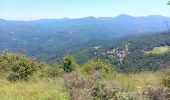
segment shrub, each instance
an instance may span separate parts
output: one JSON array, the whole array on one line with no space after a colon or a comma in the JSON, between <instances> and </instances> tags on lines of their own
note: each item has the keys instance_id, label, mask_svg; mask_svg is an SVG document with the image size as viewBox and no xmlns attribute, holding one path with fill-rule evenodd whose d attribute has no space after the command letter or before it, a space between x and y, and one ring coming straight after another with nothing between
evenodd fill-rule
<instances>
[{"instance_id":1,"label":"shrub","mask_svg":"<svg viewBox=\"0 0 170 100\"><path fill-rule=\"evenodd\" d=\"M72 56L68 55L64 57L63 70L67 73L69 73L76 70L77 65L74 58Z\"/></svg>"},{"instance_id":2,"label":"shrub","mask_svg":"<svg viewBox=\"0 0 170 100\"><path fill-rule=\"evenodd\" d=\"M149 86L144 92L143 94L144 96L145 97L150 100L167 100L168 98L167 97L167 93L165 92L163 87L153 87Z\"/></svg>"},{"instance_id":3,"label":"shrub","mask_svg":"<svg viewBox=\"0 0 170 100\"><path fill-rule=\"evenodd\" d=\"M64 73L62 66L63 68L63 66L59 64L51 64L49 68L48 69L48 76L53 78L62 76Z\"/></svg>"},{"instance_id":4,"label":"shrub","mask_svg":"<svg viewBox=\"0 0 170 100\"><path fill-rule=\"evenodd\" d=\"M111 64L107 64L101 61L97 60L93 60L91 61L90 61L83 65L84 72L88 74L92 74L96 72L96 71L101 73L101 76L104 77L111 74L115 74L116 76L116 72Z\"/></svg>"},{"instance_id":5,"label":"shrub","mask_svg":"<svg viewBox=\"0 0 170 100\"><path fill-rule=\"evenodd\" d=\"M72 72L68 74L65 74L64 77L64 85L68 90L70 94L72 100L138 100L135 98L139 98L139 96L135 94L135 95L131 93L126 92L124 88L116 82L115 81L109 82L111 81L102 81L98 78L101 76L97 72L89 76L85 76L80 74L76 72Z\"/></svg>"},{"instance_id":6,"label":"shrub","mask_svg":"<svg viewBox=\"0 0 170 100\"><path fill-rule=\"evenodd\" d=\"M93 74L92 76L86 77L76 72L71 72L71 73L64 75L64 85L69 91L70 95L72 99L73 100L92 100L92 96L90 94L89 89L95 84L98 79L99 76L98 73Z\"/></svg>"},{"instance_id":7,"label":"shrub","mask_svg":"<svg viewBox=\"0 0 170 100\"><path fill-rule=\"evenodd\" d=\"M165 88L165 90L168 95L166 96L170 97L170 71L168 70L167 69L164 73L162 80L162 82Z\"/></svg>"},{"instance_id":8,"label":"shrub","mask_svg":"<svg viewBox=\"0 0 170 100\"><path fill-rule=\"evenodd\" d=\"M93 97L91 96L89 91L85 89L72 89L70 92L71 100L93 100Z\"/></svg>"},{"instance_id":9,"label":"shrub","mask_svg":"<svg viewBox=\"0 0 170 100\"><path fill-rule=\"evenodd\" d=\"M47 64L36 62L36 60L35 59L26 57L25 55L18 54L14 54L10 52L4 51L1 53L0 54L0 67L1 71L7 73L7 79L9 79L11 81L15 81L21 79L27 80L32 74L38 70L45 69L46 65Z\"/></svg>"},{"instance_id":10,"label":"shrub","mask_svg":"<svg viewBox=\"0 0 170 100\"><path fill-rule=\"evenodd\" d=\"M91 96L92 95L94 99L98 100L99 99L104 100L108 100L113 98L115 92L116 94L117 90L112 89L104 84L98 84L96 85L92 88Z\"/></svg>"},{"instance_id":11,"label":"shrub","mask_svg":"<svg viewBox=\"0 0 170 100\"><path fill-rule=\"evenodd\" d=\"M76 72L72 72L69 74L64 75L64 83L65 87L69 89L78 88L82 89L85 88L92 86L95 82L97 80L91 80L91 78L86 78L85 76L81 75Z\"/></svg>"},{"instance_id":12,"label":"shrub","mask_svg":"<svg viewBox=\"0 0 170 100\"><path fill-rule=\"evenodd\" d=\"M170 71L168 69L168 71L164 73L163 81L163 85L168 88L170 89Z\"/></svg>"},{"instance_id":13,"label":"shrub","mask_svg":"<svg viewBox=\"0 0 170 100\"><path fill-rule=\"evenodd\" d=\"M168 1L167 4L170 5L170 1Z\"/></svg>"},{"instance_id":14,"label":"shrub","mask_svg":"<svg viewBox=\"0 0 170 100\"><path fill-rule=\"evenodd\" d=\"M109 82L98 82L98 83L94 85L94 86L91 90L91 94L94 100L135 100L136 98L140 98L135 95L129 95L131 94L125 91L124 90L120 85L114 82L112 83L114 84L108 84L111 82L107 83Z\"/></svg>"}]
</instances>

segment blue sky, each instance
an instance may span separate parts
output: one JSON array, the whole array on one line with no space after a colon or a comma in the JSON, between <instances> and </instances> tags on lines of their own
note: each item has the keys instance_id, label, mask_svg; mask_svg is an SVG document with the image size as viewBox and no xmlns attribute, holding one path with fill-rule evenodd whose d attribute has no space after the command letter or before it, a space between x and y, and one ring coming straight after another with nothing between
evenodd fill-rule
<instances>
[{"instance_id":1,"label":"blue sky","mask_svg":"<svg viewBox=\"0 0 170 100\"><path fill-rule=\"evenodd\" d=\"M13 20L25 20L46 19L50 19L67 17L72 18L76 18L92 16L97 17L114 17L121 14L125 14L135 16L159 15L170 16L170 6L166 5L167 0L0 0L0 18L8 19Z\"/></svg>"}]
</instances>

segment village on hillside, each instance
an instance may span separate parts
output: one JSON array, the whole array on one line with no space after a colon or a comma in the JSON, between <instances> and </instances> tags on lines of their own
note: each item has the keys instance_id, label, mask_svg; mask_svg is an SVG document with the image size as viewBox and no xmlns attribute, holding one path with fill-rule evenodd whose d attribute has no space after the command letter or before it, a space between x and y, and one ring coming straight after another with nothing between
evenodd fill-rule
<instances>
[{"instance_id":1,"label":"village on hillside","mask_svg":"<svg viewBox=\"0 0 170 100\"><path fill-rule=\"evenodd\" d=\"M124 59L128 53L128 45L124 45L126 46L122 49L118 48L112 48L108 50L105 50L107 51L100 53L103 55L112 55L117 57L119 62L122 63ZM103 47L101 46L96 46L92 48L95 49L94 54L95 55L97 55L98 51L97 53L97 50Z\"/></svg>"}]
</instances>

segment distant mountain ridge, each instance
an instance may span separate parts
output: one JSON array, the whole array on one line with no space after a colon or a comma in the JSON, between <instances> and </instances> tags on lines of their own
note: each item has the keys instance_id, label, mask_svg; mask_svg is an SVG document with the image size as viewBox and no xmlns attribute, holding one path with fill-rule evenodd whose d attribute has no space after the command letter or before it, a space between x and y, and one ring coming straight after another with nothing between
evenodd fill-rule
<instances>
[{"instance_id":1,"label":"distant mountain ridge","mask_svg":"<svg viewBox=\"0 0 170 100\"><path fill-rule=\"evenodd\" d=\"M63 47L69 45L69 46L78 44L93 40L94 39L110 39L118 37L123 37L131 35L137 35L149 33L154 33L158 32L165 31L167 30L166 21L167 17L158 15L155 15L143 17L135 17L127 15L121 15L114 18L108 17L101 17L97 18L93 17L80 18L72 19L68 18L58 19L44 19L29 21L17 21L0 19L0 50L7 48L14 50L22 48L23 49L33 49L28 51L32 54L36 53L37 51L41 51L47 49L58 49ZM35 51L34 53L31 51ZM170 20L170 18L167 19Z\"/></svg>"}]
</instances>

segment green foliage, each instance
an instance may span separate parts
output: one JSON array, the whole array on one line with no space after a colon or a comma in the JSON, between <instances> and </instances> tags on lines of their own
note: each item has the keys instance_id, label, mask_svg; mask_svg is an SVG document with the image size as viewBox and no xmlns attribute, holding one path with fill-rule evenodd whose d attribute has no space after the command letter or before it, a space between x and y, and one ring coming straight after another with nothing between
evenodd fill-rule
<instances>
[{"instance_id":1,"label":"green foliage","mask_svg":"<svg viewBox=\"0 0 170 100\"><path fill-rule=\"evenodd\" d=\"M170 1L168 1L167 4L170 5Z\"/></svg>"},{"instance_id":2,"label":"green foliage","mask_svg":"<svg viewBox=\"0 0 170 100\"><path fill-rule=\"evenodd\" d=\"M154 71L159 70L165 68L167 68L169 66L170 62L169 63L170 59L170 53L166 54L156 55L158 54L145 54L140 51L134 51L132 52L131 52L128 54L123 62L123 65L119 65L121 66L117 67L121 69L118 69L124 72L129 72L127 73L136 72L134 73L138 72L145 71L147 70L150 71Z\"/></svg>"},{"instance_id":3,"label":"green foliage","mask_svg":"<svg viewBox=\"0 0 170 100\"><path fill-rule=\"evenodd\" d=\"M75 60L72 56L68 55L64 57L63 68L63 70L67 73L69 73L75 70L76 70L77 65L76 64Z\"/></svg>"},{"instance_id":4,"label":"green foliage","mask_svg":"<svg viewBox=\"0 0 170 100\"><path fill-rule=\"evenodd\" d=\"M160 33L149 35L144 35L136 37L133 37L130 39L129 40L130 45L129 48L130 51L143 50L147 50L145 51L151 50L155 47L159 47L163 46L170 45L170 40L169 42L170 38L170 34L165 32L164 33Z\"/></svg>"},{"instance_id":5,"label":"green foliage","mask_svg":"<svg viewBox=\"0 0 170 100\"><path fill-rule=\"evenodd\" d=\"M98 82L98 83L94 85L95 86L91 88L91 94L94 100L138 100L140 99L139 95L133 94L133 95L126 91L121 87L116 84L117 83L110 84L107 82Z\"/></svg>"},{"instance_id":6,"label":"green foliage","mask_svg":"<svg viewBox=\"0 0 170 100\"><path fill-rule=\"evenodd\" d=\"M118 70L125 72L139 72L148 70L151 71L160 70L158 69L166 68L169 66L170 62L169 63L170 57L169 49L170 43L170 34L168 33L158 33L160 34L146 35L134 38L129 40L129 52L125 58L122 65L119 65L117 66Z\"/></svg>"},{"instance_id":7,"label":"green foliage","mask_svg":"<svg viewBox=\"0 0 170 100\"><path fill-rule=\"evenodd\" d=\"M53 63L55 64L51 64L48 69L48 76L53 78L62 76L64 73L63 66L59 64Z\"/></svg>"},{"instance_id":8,"label":"green foliage","mask_svg":"<svg viewBox=\"0 0 170 100\"><path fill-rule=\"evenodd\" d=\"M83 69L86 74L92 74L96 72L100 72L101 76L104 77L111 74L115 74L116 76L116 72L113 66L110 64L105 63L99 60L92 60L88 62L83 65Z\"/></svg>"},{"instance_id":9,"label":"green foliage","mask_svg":"<svg viewBox=\"0 0 170 100\"><path fill-rule=\"evenodd\" d=\"M92 59L98 59L102 60L102 61L113 65L116 66L117 70L121 72L139 72L147 70L151 71L158 70L162 68L165 68L169 66L170 54L168 48L169 45L170 47L170 34L165 32L163 33L154 34L150 35L134 36L124 39L124 38L119 40L110 42L109 41L106 43L111 44L106 46L100 45L104 47L97 49L91 48L87 46L90 45L91 47L94 47L89 44L86 45L87 47L86 48L74 49L71 53L79 64L82 64ZM116 49L129 49L127 54L123 62L123 63L120 64L118 61L118 56L117 58L116 54L107 54L106 52L113 48ZM153 52L148 54L147 50L148 51L153 51ZM98 53L94 55L94 52L96 52ZM97 42L96 45L99 45Z\"/></svg>"},{"instance_id":10,"label":"green foliage","mask_svg":"<svg viewBox=\"0 0 170 100\"><path fill-rule=\"evenodd\" d=\"M75 50L72 52L73 56L77 59L75 60L79 62L77 63L83 64L81 63L87 62L91 57L92 59L91 49L89 48L84 48L86 49L81 49Z\"/></svg>"},{"instance_id":11,"label":"green foliage","mask_svg":"<svg viewBox=\"0 0 170 100\"><path fill-rule=\"evenodd\" d=\"M36 60L35 59L26 57L25 55L18 54L14 54L10 52L6 51L2 51L4 52L0 53L0 66L1 72L8 74L7 77L9 80L13 81L21 79L27 80L31 75L38 70L40 70L45 69L46 65L47 64L36 62Z\"/></svg>"},{"instance_id":12,"label":"green foliage","mask_svg":"<svg viewBox=\"0 0 170 100\"><path fill-rule=\"evenodd\" d=\"M34 58L29 58L23 55L10 53L9 51L5 51L0 54L0 68L2 73L6 73L8 78L11 74L11 80L25 79L29 79L31 75L44 75L44 73L47 73L49 77L42 78L38 77L36 80L32 77L29 81L19 81L14 83L10 83L10 82L3 79L3 84L1 81L0 85L3 87L0 87L0 98L8 98L2 96L15 96L11 98L18 99L18 97L22 97L27 100L30 97L34 99L61 99L71 100L69 99L76 100L91 100L95 99L100 100L107 100L111 99L116 100L139 100L140 96L145 96L148 98L162 97L166 95L164 95L164 91L157 89L150 91L146 91L146 95L142 95L142 88L139 93L136 89L138 87L145 87L146 84L151 84L154 80L158 80L157 76L153 76L150 74L143 73L142 76L140 74L134 75L136 74L123 74L117 73L112 65L107 63L102 62L102 60L92 60L80 66L77 64L72 56L66 56L64 59L63 64L59 64L55 63L49 66L45 63L41 62L36 62ZM64 71L65 66L68 70ZM170 79L165 77L166 81ZM127 89L132 87L134 89ZM63 79L60 78L64 75ZM140 99L143 100L148 100L146 99ZM10 88L7 86L9 84ZM81 71L77 70L80 69ZM31 67L31 69L28 68ZM170 74L165 74L168 75Z\"/></svg>"}]
</instances>

